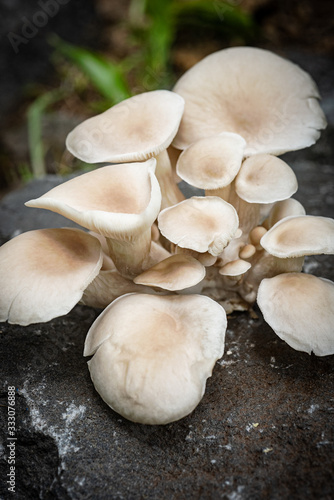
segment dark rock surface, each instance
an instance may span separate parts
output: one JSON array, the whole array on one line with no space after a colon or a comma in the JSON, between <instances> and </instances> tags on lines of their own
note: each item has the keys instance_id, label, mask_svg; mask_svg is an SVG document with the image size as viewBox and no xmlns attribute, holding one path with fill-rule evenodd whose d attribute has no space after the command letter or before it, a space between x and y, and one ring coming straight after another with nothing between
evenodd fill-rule
<instances>
[{"instance_id":1,"label":"dark rock surface","mask_svg":"<svg viewBox=\"0 0 334 500\"><path fill-rule=\"evenodd\" d=\"M82 352L85 335L99 311L78 306L69 314L48 323L22 327L5 324L0 325L1 363L0 498L35 499L198 499L252 500L263 499L306 499L329 500L334 497L334 356L319 358L295 351L276 336L257 310L258 319L251 319L248 314L235 314L229 317L225 355L217 364L202 402L192 414L181 421L165 426L150 427L130 423L109 409L94 390ZM294 196L304 204L308 214L334 216L333 121L316 145L306 150L286 155L299 180L299 192ZM68 221L46 211L24 208L23 202L44 192L62 180L56 177L36 181L4 198L0 207L0 236L3 241L20 232L35 228L64 226ZM7 476L9 469L7 386L16 386L16 496L8 492ZM334 280L333 256L320 256L307 258L305 271Z\"/></svg>"}]
</instances>

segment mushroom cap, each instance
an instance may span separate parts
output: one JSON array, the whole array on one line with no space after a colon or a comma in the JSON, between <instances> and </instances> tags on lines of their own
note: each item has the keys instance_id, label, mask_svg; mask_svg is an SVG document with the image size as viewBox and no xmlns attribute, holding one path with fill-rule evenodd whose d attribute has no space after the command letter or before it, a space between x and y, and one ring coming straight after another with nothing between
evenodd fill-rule
<instances>
[{"instance_id":1,"label":"mushroom cap","mask_svg":"<svg viewBox=\"0 0 334 500\"><path fill-rule=\"evenodd\" d=\"M269 153L277 155L287 151L301 149L311 145L319 138L321 129L325 128L326 122L324 115L318 103L319 94L316 86L310 76L296 65L266 50L250 47L233 47L216 52L206 57L183 75L173 89L185 99L185 109L179 130L173 142L175 148L184 149L195 141L227 131L241 135L247 142L245 156L260 153Z\"/></svg>"},{"instance_id":2,"label":"mushroom cap","mask_svg":"<svg viewBox=\"0 0 334 500\"><path fill-rule=\"evenodd\" d=\"M159 228L162 234L172 242L183 248L188 248L201 253L208 252L214 256L219 255L235 234L238 228L238 216L236 211L233 206L218 197L211 196L203 197L197 197L195 196L185 200L171 207L165 209L160 212L158 219Z\"/></svg>"},{"instance_id":3,"label":"mushroom cap","mask_svg":"<svg viewBox=\"0 0 334 500\"><path fill-rule=\"evenodd\" d=\"M248 259L254 256L256 252L256 247L252 244L247 244L241 247L240 246L239 257L241 259Z\"/></svg>"},{"instance_id":4,"label":"mushroom cap","mask_svg":"<svg viewBox=\"0 0 334 500\"><path fill-rule=\"evenodd\" d=\"M142 285L158 287L169 291L182 290L194 286L204 279L205 275L205 267L196 259L190 255L180 254L175 254L160 262L155 265L134 278L134 283Z\"/></svg>"},{"instance_id":5,"label":"mushroom cap","mask_svg":"<svg viewBox=\"0 0 334 500\"><path fill-rule=\"evenodd\" d=\"M145 424L165 424L179 419L190 413L200 401L204 393L206 380L211 374L215 362L223 355L226 324L226 314L221 306L207 297L198 295L168 296L157 296L137 294L128 294L111 303L94 323L89 331L86 339L84 355L95 355L88 363L91 376L96 389L107 404L127 419Z\"/></svg>"},{"instance_id":6,"label":"mushroom cap","mask_svg":"<svg viewBox=\"0 0 334 500\"><path fill-rule=\"evenodd\" d=\"M278 222L267 232L262 237L260 243L265 250L272 255L282 258L321 254L330 254L334 253L334 219L317 216L302 215L300 216L290 216L283 219Z\"/></svg>"},{"instance_id":7,"label":"mushroom cap","mask_svg":"<svg viewBox=\"0 0 334 500\"><path fill-rule=\"evenodd\" d=\"M251 263L248 262L242 259L238 259L227 263L219 269L219 274L226 276L232 276L230 277L242 275L247 272L251 267Z\"/></svg>"},{"instance_id":8,"label":"mushroom cap","mask_svg":"<svg viewBox=\"0 0 334 500\"><path fill-rule=\"evenodd\" d=\"M178 129L184 108L184 100L179 95L167 90L157 90L137 95L123 101L101 114L86 120L80 124L67 136L66 147L74 156L88 163L113 162L124 162L141 161L157 155L170 145Z\"/></svg>"},{"instance_id":9,"label":"mushroom cap","mask_svg":"<svg viewBox=\"0 0 334 500\"><path fill-rule=\"evenodd\" d=\"M249 203L271 203L286 199L290 197L297 191L298 187L297 179L292 169L282 160L274 156L267 154L260 154L247 158L242 164L240 170L236 178L235 187L238 196Z\"/></svg>"},{"instance_id":10,"label":"mushroom cap","mask_svg":"<svg viewBox=\"0 0 334 500\"><path fill-rule=\"evenodd\" d=\"M127 239L137 236L145 229L151 226L159 213L161 202L161 194L158 182L154 174L156 159L151 159L143 163L133 163L118 165L109 165L81 175L59 185L37 199L28 201L25 205L32 207L48 209L64 216L76 222L86 228L108 237L117 237Z\"/></svg>"},{"instance_id":11,"label":"mushroom cap","mask_svg":"<svg viewBox=\"0 0 334 500\"><path fill-rule=\"evenodd\" d=\"M231 183L239 171L242 161L246 142L240 135L226 132L219 135L205 138L193 143L182 152L178 160L176 168L177 173L184 181L198 188L205 189L216 189L224 187Z\"/></svg>"},{"instance_id":12,"label":"mushroom cap","mask_svg":"<svg viewBox=\"0 0 334 500\"><path fill-rule=\"evenodd\" d=\"M285 200L279 201L275 203L271 210L267 219L267 223L266 227L270 228L276 224L279 221L287 217L292 216L306 215L305 209L301 203L297 200L293 198L289 198Z\"/></svg>"},{"instance_id":13,"label":"mushroom cap","mask_svg":"<svg viewBox=\"0 0 334 500\"><path fill-rule=\"evenodd\" d=\"M257 301L266 322L270 325L277 335L295 349L319 356L334 354L334 283L326 279L299 273L286 273L262 281L259 287Z\"/></svg>"},{"instance_id":14,"label":"mushroom cap","mask_svg":"<svg viewBox=\"0 0 334 500\"><path fill-rule=\"evenodd\" d=\"M7 321L14 324L27 325L32 323L45 322L53 318L67 314L79 301L88 285L92 282L99 272L102 265L102 249L98 239L78 229L42 229L24 233L5 243L0 249L0 321Z\"/></svg>"}]
</instances>

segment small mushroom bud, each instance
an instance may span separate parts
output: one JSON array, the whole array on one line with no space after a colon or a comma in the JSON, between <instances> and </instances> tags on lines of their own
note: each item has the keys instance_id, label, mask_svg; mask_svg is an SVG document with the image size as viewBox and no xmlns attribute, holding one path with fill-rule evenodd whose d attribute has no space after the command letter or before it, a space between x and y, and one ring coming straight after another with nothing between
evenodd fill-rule
<instances>
[{"instance_id":1,"label":"small mushroom bud","mask_svg":"<svg viewBox=\"0 0 334 500\"><path fill-rule=\"evenodd\" d=\"M261 247L260 242L262 237L266 234L267 230L262 226L258 226L254 228L253 228L249 235L250 241L253 246L255 246L256 249L261 249Z\"/></svg>"},{"instance_id":2,"label":"small mushroom bud","mask_svg":"<svg viewBox=\"0 0 334 500\"><path fill-rule=\"evenodd\" d=\"M255 255L256 251L256 250L255 246L251 244L248 244L246 245L240 249L239 254L240 259L248 259Z\"/></svg>"}]
</instances>

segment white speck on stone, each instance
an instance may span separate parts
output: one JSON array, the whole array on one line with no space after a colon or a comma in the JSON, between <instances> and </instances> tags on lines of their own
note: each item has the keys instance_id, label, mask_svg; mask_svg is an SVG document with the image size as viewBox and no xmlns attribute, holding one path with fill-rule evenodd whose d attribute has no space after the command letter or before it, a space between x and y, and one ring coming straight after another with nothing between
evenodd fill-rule
<instances>
[{"instance_id":1,"label":"white speck on stone","mask_svg":"<svg viewBox=\"0 0 334 500\"><path fill-rule=\"evenodd\" d=\"M224 448L230 451L231 449L232 451L232 447L231 444L226 444L228 445L223 445Z\"/></svg>"},{"instance_id":2,"label":"white speck on stone","mask_svg":"<svg viewBox=\"0 0 334 500\"><path fill-rule=\"evenodd\" d=\"M246 427L246 431L249 432L253 429L253 424L248 424Z\"/></svg>"},{"instance_id":3,"label":"white speck on stone","mask_svg":"<svg viewBox=\"0 0 334 500\"><path fill-rule=\"evenodd\" d=\"M210 436L206 436L205 439L209 440L213 440L217 438L216 437L215 435L208 435Z\"/></svg>"},{"instance_id":4,"label":"white speck on stone","mask_svg":"<svg viewBox=\"0 0 334 500\"><path fill-rule=\"evenodd\" d=\"M318 408L319 410L319 405L315 404L312 404L308 410L306 411L310 414L313 414L315 410L316 411Z\"/></svg>"},{"instance_id":5,"label":"white speck on stone","mask_svg":"<svg viewBox=\"0 0 334 500\"><path fill-rule=\"evenodd\" d=\"M330 445L334 444L330 441L322 441L317 443L317 448L321 447L322 446Z\"/></svg>"},{"instance_id":6,"label":"white speck on stone","mask_svg":"<svg viewBox=\"0 0 334 500\"><path fill-rule=\"evenodd\" d=\"M185 441L189 442L193 440L193 433L191 430L185 438Z\"/></svg>"},{"instance_id":7,"label":"white speck on stone","mask_svg":"<svg viewBox=\"0 0 334 500\"><path fill-rule=\"evenodd\" d=\"M75 453L81 448L75 444L73 435L74 425L71 425L78 419L82 419L86 411L86 407L82 405L76 406L73 401L70 403L62 414L62 418L65 422L60 421L59 425L49 425L40 410L41 404L37 407L34 400L31 396L31 392L25 383L23 388L19 391L26 399L30 411L31 423L34 428L38 431L48 435L55 440L58 450L59 456L63 459L68 453ZM38 388L34 388L34 392L42 393L46 386L42 383ZM62 467L65 468L63 461L62 462Z\"/></svg>"},{"instance_id":8,"label":"white speck on stone","mask_svg":"<svg viewBox=\"0 0 334 500\"><path fill-rule=\"evenodd\" d=\"M229 361L222 360L217 363L221 366L230 366L237 363L239 361L233 360L227 360Z\"/></svg>"},{"instance_id":9,"label":"white speck on stone","mask_svg":"<svg viewBox=\"0 0 334 500\"><path fill-rule=\"evenodd\" d=\"M215 464L217 461L214 459L212 459L211 462L211 464Z\"/></svg>"},{"instance_id":10,"label":"white speck on stone","mask_svg":"<svg viewBox=\"0 0 334 500\"><path fill-rule=\"evenodd\" d=\"M78 407L72 402L67 408L65 412L62 414L62 418L66 421L66 426L69 426L74 420L78 418L82 418L86 410L85 406L81 405Z\"/></svg>"},{"instance_id":11,"label":"white speck on stone","mask_svg":"<svg viewBox=\"0 0 334 500\"><path fill-rule=\"evenodd\" d=\"M245 488L245 486L238 486L236 491L235 491L231 493L226 495L228 499L229 500L243 500L244 497L243 492Z\"/></svg>"},{"instance_id":12,"label":"white speck on stone","mask_svg":"<svg viewBox=\"0 0 334 500\"><path fill-rule=\"evenodd\" d=\"M79 478L77 475L75 478L75 482L80 486L82 487L84 484L86 480L86 478L85 477Z\"/></svg>"}]
</instances>

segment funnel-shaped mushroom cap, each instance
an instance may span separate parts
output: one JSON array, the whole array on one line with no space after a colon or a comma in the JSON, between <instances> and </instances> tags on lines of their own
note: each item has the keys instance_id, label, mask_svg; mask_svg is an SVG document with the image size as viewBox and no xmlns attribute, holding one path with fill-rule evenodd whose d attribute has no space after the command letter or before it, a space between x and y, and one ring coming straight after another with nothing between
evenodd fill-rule
<instances>
[{"instance_id":1,"label":"funnel-shaped mushroom cap","mask_svg":"<svg viewBox=\"0 0 334 500\"><path fill-rule=\"evenodd\" d=\"M200 401L205 391L206 379L211 375L214 364L223 354L226 325L226 314L222 307L207 297L196 295L174 296L156 296L137 294L128 294L111 303L94 323L88 333L85 345L85 355L95 354L89 364L90 373L96 389L109 406L129 420L146 424L165 424L179 419L190 413Z\"/></svg>"},{"instance_id":2,"label":"funnel-shaped mushroom cap","mask_svg":"<svg viewBox=\"0 0 334 500\"><path fill-rule=\"evenodd\" d=\"M324 115L318 103L319 94L315 84L308 74L292 63L266 50L248 47L233 47L209 55L185 73L177 83L173 90L185 98L185 109L179 130L173 143L176 148L184 149L193 142L205 137L213 136L225 131L237 133L247 141L245 156L260 153L269 153L277 155L287 151L300 149L312 145L320 136L319 130L325 128L326 122Z\"/></svg>"},{"instance_id":3,"label":"funnel-shaped mushroom cap","mask_svg":"<svg viewBox=\"0 0 334 500\"><path fill-rule=\"evenodd\" d=\"M172 92L165 90L158 90L137 95L123 101L101 114L86 120L75 128L68 136L66 142L67 149L76 157L88 163L141 161L157 155L169 146L177 132L184 108L184 102L183 98Z\"/></svg>"},{"instance_id":4,"label":"funnel-shaped mushroom cap","mask_svg":"<svg viewBox=\"0 0 334 500\"><path fill-rule=\"evenodd\" d=\"M154 173L156 159L151 159L142 164L136 163L106 166L74 178L54 188L36 200L31 200L25 204L30 207L49 209L58 213L93 231L108 237L130 239L141 234L143 230L151 226L156 218L160 209L161 197L159 185Z\"/></svg>"},{"instance_id":5,"label":"funnel-shaped mushroom cap","mask_svg":"<svg viewBox=\"0 0 334 500\"><path fill-rule=\"evenodd\" d=\"M102 249L98 239L80 230L72 229L43 229L24 233L4 244L0 249L0 321L8 321L14 324L27 325L33 323L49 321L53 318L67 314L80 300L85 289L92 282L99 272L102 264Z\"/></svg>"},{"instance_id":6,"label":"funnel-shaped mushroom cap","mask_svg":"<svg viewBox=\"0 0 334 500\"><path fill-rule=\"evenodd\" d=\"M298 187L297 179L292 169L282 160L274 156L267 154L259 154L246 159L243 163L236 178L235 187L238 196L249 203L271 203L286 199L290 197L297 191Z\"/></svg>"},{"instance_id":7,"label":"funnel-shaped mushroom cap","mask_svg":"<svg viewBox=\"0 0 334 500\"><path fill-rule=\"evenodd\" d=\"M315 216L291 216L281 220L274 225L261 239L261 245L270 254L281 258L305 256L305 255L328 254L334 253L334 220L330 218Z\"/></svg>"},{"instance_id":8,"label":"funnel-shaped mushroom cap","mask_svg":"<svg viewBox=\"0 0 334 500\"><path fill-rule=\"evenodd\" d=\"M237 174L240 168L246 143L242 137L236 134L226 132L216 136L202 139L190 145L180 156L177 163L177 174L184 180L195 187L205 189L216 189L224 187L231 183Z\"/></svg>"},{"instance_id":9,"label":"funnel-shaped mushroom cap","mask_svg":"<svg viewBox=\"0 0 334 500\"><path fill-rule=\"evenodd\" d=\"M134 283L149 286L159 287L163 289L172 291L185 289L194 286L204 279L205 275L205 268L200 262L190 255L180 254L175 254L160 262L133 279Z\"/></svg>"},{"instance_id":10,"label":"funnel-shaped mushroom cap","mask_svg":"<svg viewBox=\"0 0 334 500\"><path fill-rule=\"evenodd\" d=\"M324 356L334 354L334 283L326 279L299 273L287 273L268 279L264 279L259 287L257 301L266 321L273 329L277 335L295 349L319 356Z\"/></svg>"},{"instance_id":11,"label":"funnel-shaped mushroom cap","mask_svg":"<svg viewBox=\"0 0 334 500\"><path fill-rule=\"evenodd\" d=\"M216 256L220 254L225 247L234 236L238 228L238 216L236 211L233 206L218 197L208 196L206 197L193 197L161 211L158 218L158 223L161 233L172 242L183 248L188 248L201 253L208 252L212 255Z\"/></svg>"}]
</instances>

